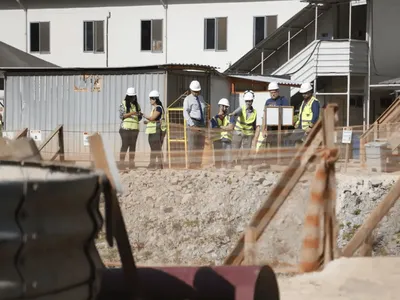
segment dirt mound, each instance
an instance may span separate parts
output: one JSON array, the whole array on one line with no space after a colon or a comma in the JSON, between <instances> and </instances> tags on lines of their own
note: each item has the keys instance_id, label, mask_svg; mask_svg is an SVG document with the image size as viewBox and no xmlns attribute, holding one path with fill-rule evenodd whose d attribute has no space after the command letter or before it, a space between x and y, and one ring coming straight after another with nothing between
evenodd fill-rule
<instances>
[{"instance_id":1,"label":"dirt mound","mask_svg":"<svg viewBox=\"0 0 400 300\"><path fill-rule=\"evenodd\" d=\"M139 169L122 175L122 182L126 190L120 200L136 259L140 265L206 265L221 264L238 239L254 213L261 205L279 178L280 173L262 171L192 170L158 170L152 171ZM259 260L263 262L283 262L295 265L298 261L304 215L308 199L310 183L314 174L307 174L295 188L258 243ZM338 184L337 190L338 198L337 212L341 228L338 245L343 246L352 236L355 230L387 192L397 177L388 175L367 176L363 175L354 176L337 174ZM396 237L400 225L397 221L400 214L400 202L392 211L392 215L385 218L377 232L380 237L380 244L375 245L375 254L382 254L382 246L387 254L400 254L399 243ZM109 249L102 239L98 244L102 256L108 261L118 261L115 249Z\"/></svg>"}]
</instances>

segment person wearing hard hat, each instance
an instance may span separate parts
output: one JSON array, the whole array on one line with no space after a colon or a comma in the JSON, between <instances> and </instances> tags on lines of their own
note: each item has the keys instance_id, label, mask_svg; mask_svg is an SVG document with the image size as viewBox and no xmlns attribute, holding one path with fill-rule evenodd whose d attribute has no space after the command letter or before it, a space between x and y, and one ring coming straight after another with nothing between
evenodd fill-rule
<instances>
[{"instance_id":1,"label":"person wearing hard hat","mask_svg":"<svg viewBox=\"0 0 400 300\"><path fill-rule=\"evenodd\" d=\"M252 142L255 134L256 126L257 114L256 109L252 106L255 96L253 90L248 90L244 92L243 98L245 102L245 104L234 111L231 115L230 123L234 124L234 129L232 141L232 147L235 151L235 159L239 162L239 157L240 149L243 148L241 163L242 167L246 167L246 163L248 162L249 152L252 146Z\"/></svg>"},{"instance_id":2,"label":"person wearing hard hat","mask_svg":"<svg viewBox=\"0 0 400 300\"><path fill-rule=\"evenodd\" d=\"M295 137L291 139L295 142L303 141L307 134L311 131L312 127L316 124L320 117L320 101L313 96L313 88L311 84L307 82L302 84L299 91L303 96L303 100L300 107L299 112L298 118L295 125Z\"/></svg>"},{"instance_id":3,"label":"person wearing hard hat","mask_svg":"<svg viewBox=\"0 0 400 300\"><path fill-rule=\"evenodd\" d=\"M268 143L269 143L271 147L277 147L277 135L275 134L278 129L278 126L266 126L266 120L263 120L263 131L261 132L257 142L257 148ZM289 102L287 98L283 96L280 96L279 91L279 86L277 82L271 82L268 86L268 91L270 94L270 98L266 100L264 111L267 106L289 106ZM268 136L268 132L273 133Z\"/></svg>"},{"instance_id":4,"label":"person wearing hard hat","mask_svg":"<svg viewBox=\"0 0 400 300\"><path fill-rule=\"evenodd\" d=\"M215 164L216 168L226 167L227 168L231 168L231 159L232 139L232 135L233 125L230 124L230 118L228 114L229 106L230 108L229 100L225 98L221 98L218 103L219 107L219 111L217 115L211 119L210 124L210 128L217 128L221 130L216 135L213 139L214 152Z\"/></svg>"},{"instance_id":5,"label":"person wearing hard hat","mask_svg":"<svg viewBox=\"0 0 400 300\"><path fill-rule=\"evenodd\" d=\"M120 105L120 117L121 121L119 133L120 133L122 143L120 153L120 161L121 165L124 165L126 154L129 148L129 168L135 168L135 155L137 139L139 134L139 122L142 118L141 108L137 100L137 95L134 87L128 87L125 98Z\"/></svg>"},{"instance_id":6,"label":"person wearing hard hat","mask_svg":"<svg viewBox=\"0 0 400 300\"><path fill-rule=\"evenodd\" d=\"M148 168L156 168L163 169L163 155L161 151L166 131L166 126L164 113L164 109L160 100L160 95L158 91L154 90L149 93L150 103L152 107L151 113L149 116L143 115L146 120L143 122L147 125L146 128L146 134L148 134L148 139L151 150L150 159L150 163Z\"/></svg>"},{"instance_id":7,"label":"person wearing hard hat","mask_svg":"<svg viewBox=\"0 0 400 300\"><path fill-rule=\"evenodd\" d=\"M186 121L187 125L188 148L189 168L199 168L201 167L203 152L205 144L205 133L204 129L206 125L206 104L203 98L200 94L201 88L199 81L193 80L190 84L189 88L191 92L184 100L183 105L183 116Z\"/></svg>"}]
</instances>

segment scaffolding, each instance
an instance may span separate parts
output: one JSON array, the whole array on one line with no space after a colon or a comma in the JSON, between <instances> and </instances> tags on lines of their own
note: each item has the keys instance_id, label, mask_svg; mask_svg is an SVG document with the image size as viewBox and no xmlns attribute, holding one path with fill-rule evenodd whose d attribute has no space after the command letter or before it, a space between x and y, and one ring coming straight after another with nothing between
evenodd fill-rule
<instances>
[{"instance_id":1,"label":"scaffolding","mask_svg":"<svg viewBox=\"0 0 400 300\"><path fill-rule=\"evenodd\" d=\"M186 121L183 116L183 102L186 97L190 94L190 91L186 91L186 92L179 96L172 104L168 106L167 111L167 134L168 156L168 162L169 168L188 168L188 152L187 133L186 128L187 126ZM208 124L210 119L210 106L211 105L207 104L206 111L206 124Z\"/></svg>"}]
</instances>

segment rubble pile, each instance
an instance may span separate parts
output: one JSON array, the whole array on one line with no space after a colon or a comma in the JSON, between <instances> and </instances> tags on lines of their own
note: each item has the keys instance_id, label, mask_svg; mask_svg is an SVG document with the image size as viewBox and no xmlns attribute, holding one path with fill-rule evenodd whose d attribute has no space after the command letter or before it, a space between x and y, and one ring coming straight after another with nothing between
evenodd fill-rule
<instances>
[{"instance_id":1,"label":"rubble pile","mask_svg":"<svg viewBox=\"0 0 400 300\"><path fill-rule=\"evenodd\" d=\"M120 201L135 257L140 265L156 265L221 264L238 239L253 215L263 202L282 174L269 171L209 170L152 170L138 169L122 175L122 179L125 189ZM283 262L296 265L298 259L304 216L308 199L310 182L314 174L310 173L299 182L258 243L259 260L263 262ZM339 245L342 247L352 236L365 217L387 193L397 177L392 175L354 176L337 174L338 186L337 192L338 196L337 212L340 225ZM376 255L400 254L400 224L396 221L400 213L400 203L398 203L389 216L385 218L376 233L376 243L374 250ZM98 247L105 261L119 261L116 250L107 248L104 238L98 241Z\"/></svg>"}]
</instances>

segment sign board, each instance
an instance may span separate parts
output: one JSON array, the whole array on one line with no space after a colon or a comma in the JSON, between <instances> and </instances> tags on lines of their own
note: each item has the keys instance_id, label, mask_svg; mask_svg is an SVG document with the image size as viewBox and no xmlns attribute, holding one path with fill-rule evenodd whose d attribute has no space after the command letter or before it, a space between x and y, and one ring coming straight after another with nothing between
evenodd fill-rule
<instances>
[{"instance_id":1,"label":"sign board","mask_svg":"<svg viewBox=\"0 0 400 300\"><path fill-rule=\"evenodd\" d=\"M292 106L289 107L285 106L286 107L282 107L282 126L293 126L294 116L294 107Z\"/></svg>"},{"instance_id":2,"label":"sign board","mask_svg":"<svg viewBox=\"0 0 400 300\"><path fill-rule=\"evenodd\" d=\"M10 139L14 139L14 132L10 131L3 131L2 134L3 137Z\"/></svg>"},{"instance_id":3,"label":"sign board","mask_svg":"<svg viewBox=\"0 0 400 300\"><path fill-rule=\"evenodd\" d=\"M351 144L352 140L352 131L351 129L343 128L342 141L343 144Z\"/></svg>"},{"instance_id":4,"label":"sign board","mask_svg":"<svg viewBox=\"0 0 400 300\"><path fill-rule=\"evenodd\" d=\"M83 135L83 144L85 147L90 145L89 142L89 134L86 132L84 132Z\"/></svg>"},{"instance_id":5,"label":"sign board","mask_svg":"<svg viewBox=\"0 0 400 300\"><path fill-rule=\"evenodd\" d=\"M30 130L30 137L36 142L41 142L42 140L42 135L41 130Z\"/></svg>"},{"instance_id":6,"label":"sign board","mask_svg":"<svg viewBox=\"0 0 400 300\"><path fill-rule=\"evenodd\" d=\"M269 126L278 126L279 124L279 107L277 106L267 106L265 107L266 111L266 125Z\"/></svg>"}]
</instances>

